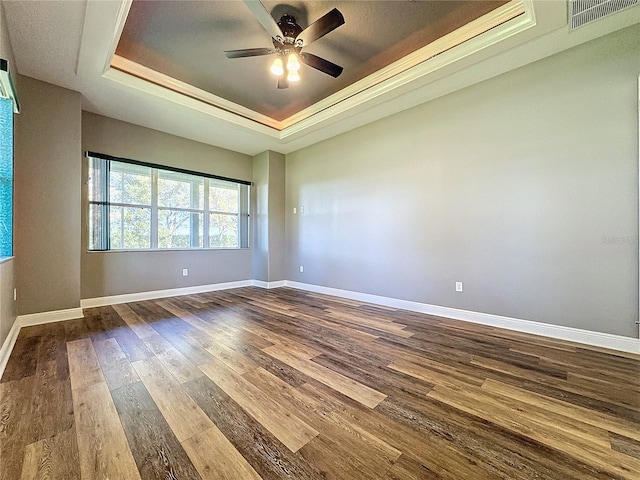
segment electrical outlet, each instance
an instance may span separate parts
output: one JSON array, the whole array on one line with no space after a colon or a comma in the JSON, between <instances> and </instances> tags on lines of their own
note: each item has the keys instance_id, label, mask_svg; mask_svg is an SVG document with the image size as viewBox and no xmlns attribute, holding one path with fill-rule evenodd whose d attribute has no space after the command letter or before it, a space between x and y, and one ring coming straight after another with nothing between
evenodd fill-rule
<instances>
[{"instance_id":1,"label":"electrical outlet","mask_svg":"<svg viewBox=\"0 0 640 480\"><path fill-rule=\"evenodd\" d=\"M188 276L188 268L187 270L186 268L182 270L182 275L184 276Z\"/></svg>"},{"instance_id":2,"label":"electrical outlet","mask_svg":"<svg viewBox=\"0 0 640 480\"><path fill-rule=\"evenodd\" d=\"M297 209L295 206L293 209L293 214L297 214Z\"/></svg>"},{"instance_id":3,"label":"electrical outlet","mask_svg":"<svg viewBox=\"0 0 640 480\"><path fill-rule=\"evenodd\" d=\"M299 266L299 270L301 274L302 273L304 272L304 268L301 264L301 266Z\"/></svg>"},{"instance_id":4,"label":"electrical outlet","mask_svg":"<svg viewBox=\"0 0 640 480\"><path fill-rule=\"evenodd\" d=\"M456 292L463 292L463 283L461 282L456 282L455 285Z\"/></svg>"},{"instance_id":5,"label":"electrical outlet","mask_svg":"<svg viewBox=\"0 0 640 480\"><path fill-rule=\"evenodd\" d=\"M13 300L16 301L17 299L17 288L14 288L13 291Z\"/></svg>"},{"instance_id":6,"label":"electrical outlet","mask_svg":"<svg viewBox=\"0 0 640 480\"><path fill-rule=\"evenodd\" d=\"M304 214L304 206L301 206L300 209L300 213L303 214Z\"/></svg>"}]
</instances>

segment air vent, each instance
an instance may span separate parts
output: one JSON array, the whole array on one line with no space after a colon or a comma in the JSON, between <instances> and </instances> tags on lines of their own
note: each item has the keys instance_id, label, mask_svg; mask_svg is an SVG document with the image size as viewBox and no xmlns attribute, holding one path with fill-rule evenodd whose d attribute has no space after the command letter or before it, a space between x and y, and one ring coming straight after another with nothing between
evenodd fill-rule
<instances>
[{"instance_id":1,"label":"air vent","mask_svg":"<svg viewBox=\"0 0 640 480\"><path fill-rule=\"evenodd\" d=\"M575 29L586 24L604 17L624 9L638 4L639 0L570 0L571 10L571 29Z\"/></svg>"}]
</instances>

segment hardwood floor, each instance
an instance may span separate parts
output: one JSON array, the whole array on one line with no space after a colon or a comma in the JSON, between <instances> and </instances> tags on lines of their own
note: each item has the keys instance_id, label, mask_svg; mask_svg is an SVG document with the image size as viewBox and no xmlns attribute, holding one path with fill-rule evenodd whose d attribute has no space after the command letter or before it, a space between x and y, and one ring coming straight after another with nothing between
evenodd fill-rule
<instances>
[{"instance_id":1,"label":"hardwood floor","mask_svg":"<svg viewBox=\"0 0 640 480\"><path fill-rule=\"evenodd\" d=\"M467 479L640 479L640 356L387 308L285 288L270 290L244 288L91 309L80 319L22 329L0 384L0 477L4 479L303 479Z\"/></svg>"}]
</instances>

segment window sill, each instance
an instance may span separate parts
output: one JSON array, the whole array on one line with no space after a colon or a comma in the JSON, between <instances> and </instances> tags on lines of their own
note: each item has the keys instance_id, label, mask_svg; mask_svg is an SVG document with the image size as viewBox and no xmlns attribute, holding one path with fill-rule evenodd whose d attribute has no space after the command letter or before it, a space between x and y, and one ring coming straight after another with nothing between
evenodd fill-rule
<instances>
[{"instance_id":1,"label":"window sill","mask_svg":"<svg viewBox=\"0 0 640 480\"><path fill-rule=\"evenodd\" d=\"M135 253L158 252L200 252L223 251L244 251L251 250L251 246L246 248L205 248L189 249L185 248L165 249L124 249L102 250L85 250L85 253L92 254L119 253ZM13 258L12 256L7 258Z\"/></svg>"},{"instance_id":2,"label":"window sill","mask_svg":"<svg viewBox=\"0 0 640 480\"><path fill-rule=\"evenodd\" d=\"M10 257L0 257L0 264L13 260L16 257L12 256L8 256Z\"/></svg>"}]
</instances>

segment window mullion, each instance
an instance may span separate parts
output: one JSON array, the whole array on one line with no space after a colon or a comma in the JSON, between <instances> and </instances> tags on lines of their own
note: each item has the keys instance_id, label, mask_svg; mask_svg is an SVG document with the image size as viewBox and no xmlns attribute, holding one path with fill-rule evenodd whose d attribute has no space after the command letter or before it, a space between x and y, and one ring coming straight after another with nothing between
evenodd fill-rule
<instances>
[{"instance_id":1,"label":"window mullion","mask_svg":"<svg viewBox=\"0 0 640 480\"><path fill-rule=\"evenodd\" d=\"M125 222L125 218L124 207L120 207L120 225L119 229L120 237L120 248L125 248L124 234Z\"/></svg>"},{"instance_id":2,"label":"window mullion","mask_svg":"<svg viewBox=\"0 0 640 480\"><path fill-rule=\"evenodd\" d=\"M204 214L203 223L203 248L209 248L210 243L209 236L209 225L210 221L209 206L209 187L210 179L206 178L205 177L203 193L204 191L204 209L203 216Z\"/></svg>"},{"instance_id":3,"label":"window mullion","mask_svg":"<svg viewBox=\"0 0 640 480\"><path fill-rule=\"evenodd\" d=\"M159 240L158 239L158 171L155 167L151 170L152 176L151 203L151 249L157 249Z\"/></svg>"},{"instance_id":4,"label":"window mullion","mask_svg":"<svg viewBox=\"0 0 640 480\"><path fill-rule=\"evenodd\" d=\"M100 174L102 177L102 199L105 203L101 210L102 230L101 247L106 250L110 250L110 209L109 205L110 197L110 162L105 161L101 161Z\"/></svg>"}]
</instances>

